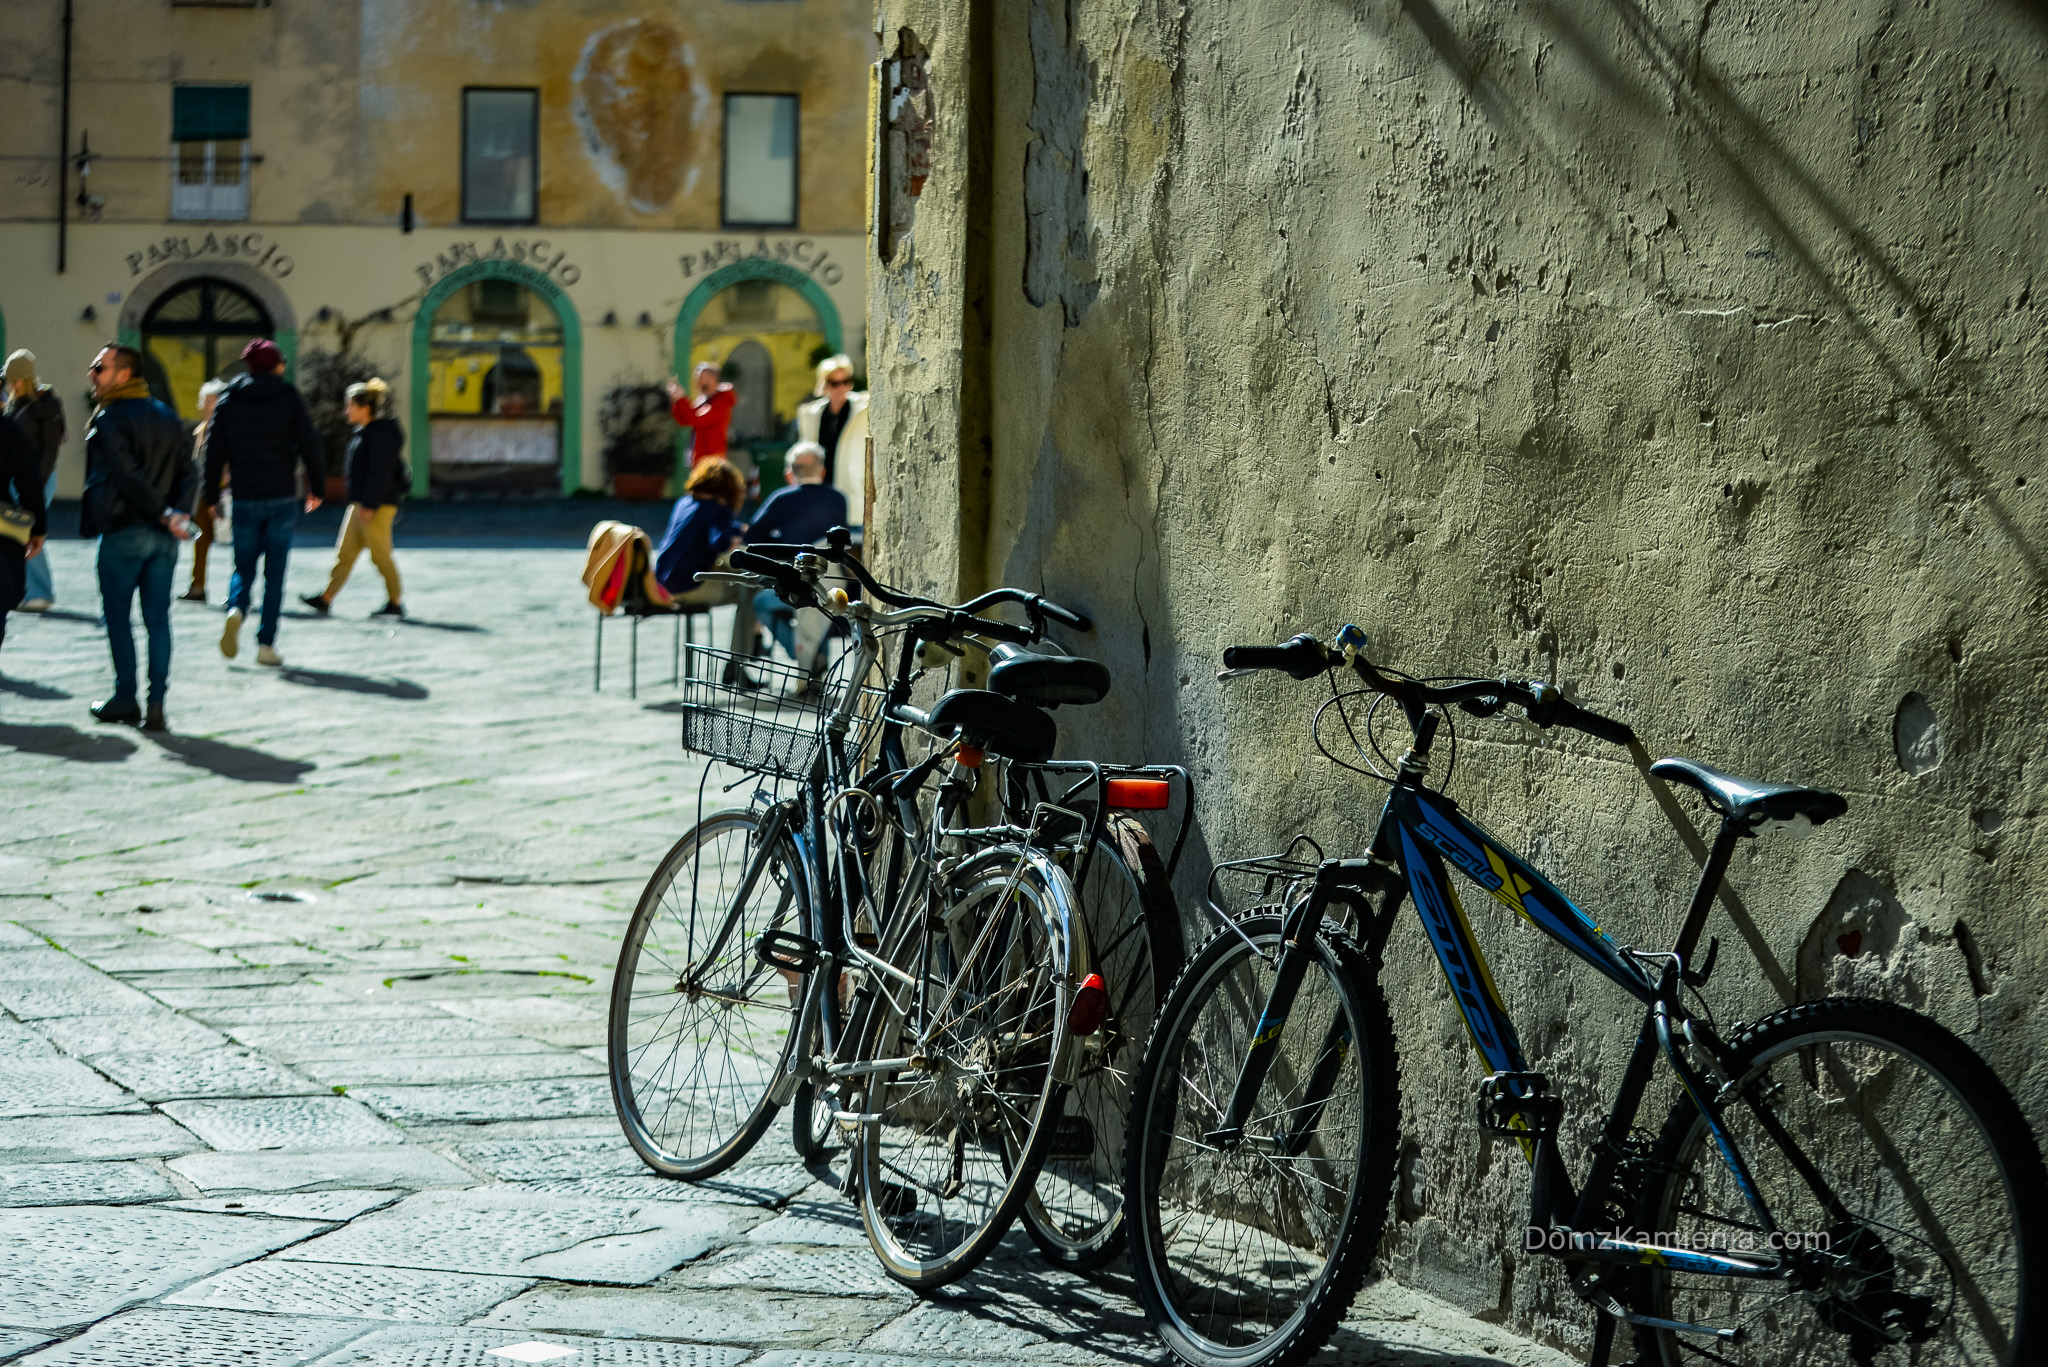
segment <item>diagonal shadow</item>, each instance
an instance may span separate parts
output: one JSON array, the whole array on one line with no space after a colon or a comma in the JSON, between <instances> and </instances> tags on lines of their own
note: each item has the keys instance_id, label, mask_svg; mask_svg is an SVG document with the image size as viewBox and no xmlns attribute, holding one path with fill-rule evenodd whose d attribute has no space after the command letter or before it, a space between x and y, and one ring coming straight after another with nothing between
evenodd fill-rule
<instances>
[{"instance_id":1,"label":"diagonal shadow","mask_svg":"<svg viewBox=\"0 0 2048 1367\"><path fill-rule=\"evenodd\" d=\"M63 700L74 696L66 691L24 679L16 679L0 674L0 692L8 692L31 700L48 701Z\"/></svg>"},{"instance_id":2,"label":"diagonal shadow","mask_svg":"<svg viewBox=\"0 0 2048 1367\"><path fill-rule=\"evenodd\" d=\"M411 681L397 678L381 679L341 673L286 667L279 676L287 682L299 685L382 696L403 700L424 700L430 695L428 689Z\"/></svg>"},{"instance_id":3,"label":"diagonal shadow","mask_svg":"<svg viewBox=\"0 0 2048 1367\"><path fill-rule=\"evenodd\" d=\"M184 763L236 781L275 783L294 783L318 766L310 762L293 760L203 737L152 734L151 740Z\"/></svg>"},{"instance_id":4,"label":"diagonal shadow","mask_svg":"<svg viewBox=\"0 0 2048 1367\"><path fill-rule=\"evenodd\" d=\"M97 614L93 614L52 607L39 613L22 615L47 619L77 622L97 626L103 626L103 618Z\"/></svg>"},{"instance_id":5,"label":"diagonal shadow","mask_svg":"<svg viewBox=\"0 0 2048 1367\"><path fill-rule=\"evenodd\" d=\"M467 623L438 622L410 617L398 619L398 625L405 627L459 633L477 633L488 634L489 628Z\"/></svg>"},{"instance_id":6,"label":"diagonal shadow","mask_svg":"<svg viewBox=\"0 0 2048 1367\"><path fill-rule=\"evenodd\" d=\"M95 734L57 725L29 726L0 724L0 746L8 746L19 752L40 754L87 763L102 763L123 761L137 749L133 742L117 734Z\"/></svg>"}]
</instances>

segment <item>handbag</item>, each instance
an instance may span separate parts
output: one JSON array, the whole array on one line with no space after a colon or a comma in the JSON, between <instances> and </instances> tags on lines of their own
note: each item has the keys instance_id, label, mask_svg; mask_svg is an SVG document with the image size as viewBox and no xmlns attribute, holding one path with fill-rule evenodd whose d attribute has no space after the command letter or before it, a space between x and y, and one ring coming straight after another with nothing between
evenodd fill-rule
<instances>
[{"instance_id":1,"label":"handbag","mask_svg":"<svg viewBox=\"0 0 2048 1367\"><path fill-rule=\"evenodd\" d=\"M31 538L35 519L28 510L10 502L0 501L0 535L25 546Z\"/></svg>"}]
</instances>

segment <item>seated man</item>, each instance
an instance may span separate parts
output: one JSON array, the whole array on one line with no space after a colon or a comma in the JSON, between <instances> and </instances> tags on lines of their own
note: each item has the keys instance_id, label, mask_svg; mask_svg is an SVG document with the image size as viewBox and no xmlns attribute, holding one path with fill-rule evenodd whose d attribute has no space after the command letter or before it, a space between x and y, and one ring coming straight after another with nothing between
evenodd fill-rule
<instances>
[{"instance_id":1,"label":"seated man","mask_svg":"<svg viewBox=\"0 0 2048 1367\"><path fill-rule=\"evenodd\" d=\"M801 442L791 447L786 458L786 485L764 501L744 534L749 543L776 542L805 545L816 544L831 527L845 525L848 513L846 494L824 482L825 464L823 447L813 442ZM753 599L754 613L793 660L798 658L794 610L770 590L762 590Z\"/></svg>"}]
</instances>

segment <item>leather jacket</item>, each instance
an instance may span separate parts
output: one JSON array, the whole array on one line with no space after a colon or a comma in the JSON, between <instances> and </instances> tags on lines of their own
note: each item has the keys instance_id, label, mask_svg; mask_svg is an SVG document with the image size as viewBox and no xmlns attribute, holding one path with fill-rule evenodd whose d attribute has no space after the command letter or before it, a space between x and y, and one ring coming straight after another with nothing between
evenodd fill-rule
<instances>
[{"instance_id":1,"label":"leather jacket","mask_svg":"<svg viewBox=\"0 0 2048 1367\"><path fill-rule=\"evenodd\" d=\"M156 525L167 507L189 512L194 483L192 437L186 427L168 407L151 397L110 401L94 413L86 435L87 473L80 510L82 535L89 538L137 525Z\"/></svg>"}]
</instances>

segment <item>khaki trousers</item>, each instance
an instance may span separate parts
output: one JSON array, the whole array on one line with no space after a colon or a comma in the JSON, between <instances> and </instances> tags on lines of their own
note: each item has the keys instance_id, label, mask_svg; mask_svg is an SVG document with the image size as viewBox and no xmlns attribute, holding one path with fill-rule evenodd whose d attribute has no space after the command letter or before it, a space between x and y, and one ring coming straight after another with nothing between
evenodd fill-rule
<instances>
[{"instance_id":1,"label":"khaki trousers","mask_svg":"<svg viewBox=\"0 0 2048 1367\"><path fill-rule=\"evenodd\" d=\"M346 510L337 542L335 562L323 596L331 603L346 583L359 556L366 548L384 583L389 603L402 602L401 579L393 556L392 530L398 506L386 505L371 510L368 520L361 518L361 505L351 503Z\"/></svg>"}]
</instances>

